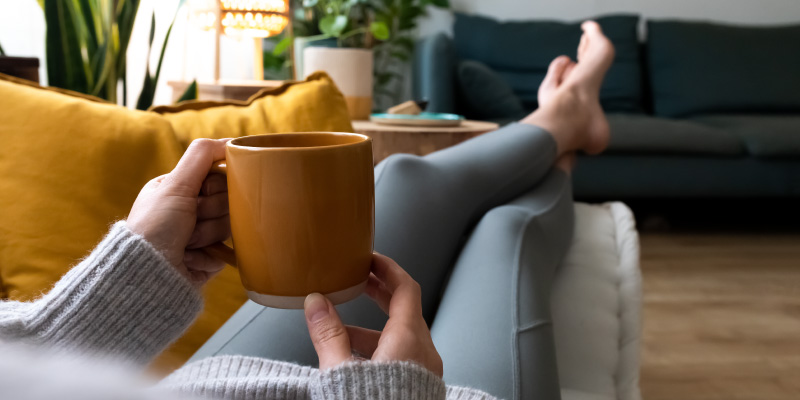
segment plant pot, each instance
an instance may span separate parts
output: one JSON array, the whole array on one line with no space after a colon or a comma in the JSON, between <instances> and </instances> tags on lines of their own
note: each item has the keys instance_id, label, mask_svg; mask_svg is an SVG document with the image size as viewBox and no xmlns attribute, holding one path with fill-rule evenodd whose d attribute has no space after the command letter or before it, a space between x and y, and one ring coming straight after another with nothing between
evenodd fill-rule
<instances>
[{"instance_id":1,"label":"plant pot","mask_svg":"<svg viewBox=\"0 0 800 400\"><path fill-rule=\"evenodd\" d=\"M324 71L332 78L338 88L343 94L347 104L351 120L368 120L372 109L373 71L373 50L350 48L337 48L307 47L303 53L303 78L316 71Z\"/></svg>"},{"instance_id":2,"label":"plant pot","mask_svg":"<svg viewBox=\"0 0 800 400\"><path fill-rule=\"evenodd\" d=\"M295 37L293 45L293 61L295 76L298 80L304 77L303 58L304 49L308 47L323 47L334 48L338 47L338 43L335 38L321 39L316 39L305 37Z\"/></svg>"},{"instance_id":3,"label":"plant pot","mask_svg":"<svg viewBox=\"0 0 800 400\"><path fill-rule=\"evenodd\" d=\"M39 83L39 68L40 64L38 58L0 56L0 73L2 73L20 78Z\"/></svg>"}]
</instances>

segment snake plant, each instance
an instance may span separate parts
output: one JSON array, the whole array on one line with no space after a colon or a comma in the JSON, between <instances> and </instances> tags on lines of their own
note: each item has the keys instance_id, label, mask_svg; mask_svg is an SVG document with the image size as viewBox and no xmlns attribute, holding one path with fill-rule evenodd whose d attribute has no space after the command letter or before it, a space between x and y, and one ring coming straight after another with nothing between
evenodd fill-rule
<instances>
[{"instance_id":1,"label":"snake plant","mask_svg":"<svg viewBox=\"0 0 800 400\"><path fill-rule=\"evenodd\" d=\"M43 9L46 23L46 45L47 73L49 85L93 95L117 104L121 96L123 106L127 99L126 54L134 23L139 7L140 0L37 0ZM142 89L135 108L144 110L151 106L170 34L175 21L174 17L165 37L154 75L150 71L149 56L155 34L155 15L152 15L149 35L147 66ZM118 96L118 85L122 83L122 95Z\"/></svg>"}]
</instances>

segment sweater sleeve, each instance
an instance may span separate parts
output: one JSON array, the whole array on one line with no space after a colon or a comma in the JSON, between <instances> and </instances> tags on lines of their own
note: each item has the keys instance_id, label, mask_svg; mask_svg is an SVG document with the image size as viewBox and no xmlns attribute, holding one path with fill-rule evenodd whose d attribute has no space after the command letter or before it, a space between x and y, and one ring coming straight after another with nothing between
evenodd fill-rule
<instances>
[{"instance_id":1,"label":"sweater sleeve","mask_svg":"<svg viewBox=\"0 0 800 400\"><path fill-rule=\"evenodd\" d=\"M423 367L414 363L396 361L385 363L363 362L350 362L328 370L319 372L316 381L312 383L312 399L317 400L385 399L434 400L442 399L457 400L476 400L480 399L491 400L495 398L481 391L466 388L446 387L443 380Z\"/></svg>"},{"instance_id":2,"label":"sweater sleeve","mask_svg":"<svg viewBox=\"0 0 800 400\"><path fill-rule=\"evenodd\" d=\"M35 301L27 303L8 301L0 302L0 340L15 341L89 356L100 355L126 359L138 364L147 363L185 330L202 309L202 298L197 290L167 262L165 258L144 239L127 228L123 220L113 226L108 234L89 256L61 278L50 292Z\"/></svg>"}]
</instances>

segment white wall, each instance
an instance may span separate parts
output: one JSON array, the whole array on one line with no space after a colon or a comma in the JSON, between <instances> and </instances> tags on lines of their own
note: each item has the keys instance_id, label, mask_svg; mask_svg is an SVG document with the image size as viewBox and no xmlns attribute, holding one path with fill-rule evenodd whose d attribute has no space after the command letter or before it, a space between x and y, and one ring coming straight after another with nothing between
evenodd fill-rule
<instances>
[{"instance_id":1,"label":"white wall","mask_svg":"<svg viewBox=\"0 0 800 400\"><path fill-rule=\"evenodd\" d=\"M564 20L578 20L593 16L609 13L627 12L640 14L647 18L664 18L705 19L715 21L745 24L779 24L800 22L800 1L796 0L451 0L451 6L455 11L491 16L501 20L549 19ZM429 17L421 25L421 36L440 31L451 32L452 16L450 12L432 10Z\"/></svg>"},{"instance_id":2,"label":"white wall","mask_svg":"<svg viewBox=\"0 0 800 400\"><path fill-rule=\"evenodd\" d=\"M168 104L171 100L171 91L165 83L169 80L190 80L196 78L200 81L211 81L213 77L213 34L198 29L187 23L188 7L183 7L179 12L169 43L156 93L155 104ZM45 27L43 14L36 0L0 0L3 4L0 8L0 43L8 55L38 57L41 62L40 76L43 83L47 82L45 63ZM141 0L128 51L128 106L135 104L144 79L147 50L147 38L149 33L151 16L154 11L156 16L156 32L153 52L150 59L151 73L154 72L163 38L177 8L180 0ZM221 47L221 79L250 79L252 75L252 41L223 37Z\"/></svg>"}]
</instances>

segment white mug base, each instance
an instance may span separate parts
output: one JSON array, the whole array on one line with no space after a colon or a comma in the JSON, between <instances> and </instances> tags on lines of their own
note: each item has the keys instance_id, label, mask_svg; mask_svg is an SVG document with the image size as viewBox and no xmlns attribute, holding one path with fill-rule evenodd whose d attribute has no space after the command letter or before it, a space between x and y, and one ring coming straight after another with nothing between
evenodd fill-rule
<instances>
[{"instance_id":1,"label":"white mug base","mask_svg":"<svg viewBox=\"0 0 800 400\"><path fill-rule=\"evenodd\" d=\"M252 291L246 291L250 300L261 305L274 308L287 309L304 309L305 296L280 296L263 294ZM340 304L354 299L364 292L367 282L365 281L344 290L326 294L324 295L335 305Z\"/></svg>"}]
</instances>

